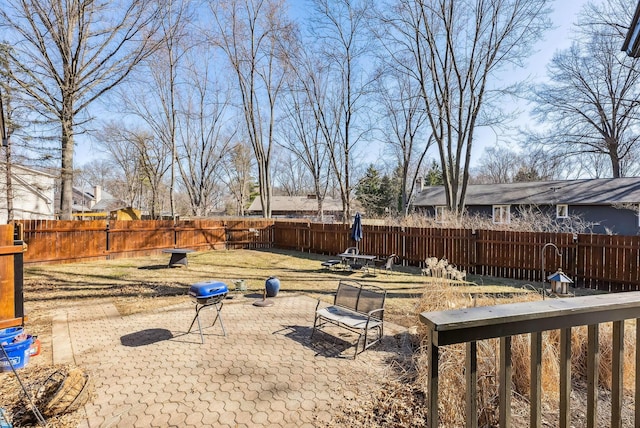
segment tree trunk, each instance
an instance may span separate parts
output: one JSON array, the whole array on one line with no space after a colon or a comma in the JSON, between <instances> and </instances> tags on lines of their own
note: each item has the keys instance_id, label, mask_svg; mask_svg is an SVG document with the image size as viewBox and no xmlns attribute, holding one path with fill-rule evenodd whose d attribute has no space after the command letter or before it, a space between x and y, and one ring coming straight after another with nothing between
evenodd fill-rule
<instances>
[{"instance_id":1,"label":"tree trunk","mask_svg":"<svg viewBox=\"0 0 640 428\"><path fill-rule=\"evenodd\" d=\"M70 107L67 115L63 110L61 145L62 150L61 157L61 173L60 211L59 216L61 220L72 220L73 170L74 140L72 126L72 107Z\"/></svg>"},{"instance_id":2,"label":"tree trunk","mask_svg":"<svg viewBox=\"0 0 640 428\"><path fill-rule=\"evenodd\" d=\"M5 153L6 169L6 186L7 208L7 223L11 223L14 219L13 200L12 176L11 171L11 161L12 163L11 154L11 147L8 135L6 141Z\"/></svg>"}]
</instances>

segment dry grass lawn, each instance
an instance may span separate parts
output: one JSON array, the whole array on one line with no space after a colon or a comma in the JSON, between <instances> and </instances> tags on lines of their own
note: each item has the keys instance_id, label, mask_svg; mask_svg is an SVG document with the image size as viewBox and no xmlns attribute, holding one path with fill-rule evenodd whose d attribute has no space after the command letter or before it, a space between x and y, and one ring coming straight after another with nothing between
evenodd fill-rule
<instances>
[{"instance_id":1,"label":"dry grass lawn","mask_svg":"<svg viewBox=\"0 0 640 428\"><path fill-rule=\"evenodd\" d=\"M29 316L29 328L45 335L51 324L51 309L61 305L72 305L79 300L108 299L114 302L122 316L182 302L190 285L196 282L215 279L227 283L230 289L234 289L233 280L244 279L249 290L245 293L250 296L262 293L265 280L270 276L277 276L281 282L281 293L302 293L330 302L339 280L346 278L386 288L389 292L385 317L391 321L408 327L418 324L417 306L421 296L430 289L431 279L420 275L419 269L396 266L392 272L376 272L375 276L359 271L328 270L321 268L321 262L330 257L294 251L272 250L222 250L193 253L188 256L188 267L167 268L168 255L164 254L146 257L51 265L33 265L25 267L25 308ZM485 279L483 287L461 284L456 287L461 296L468 296L468 292L513 293L523 292L520 288L514 288L504 284L490 286Z\"/></svg>"},{"instance_id":2,"label":"dry grass lawn","mask_svg":"<svg viewBox=\"0 0 640 428\"><path fill-rule=\"evenodd\" d=\"M281 280L281 293L293 293L304 294L330 302L339 280L346 278L383 287L388 290L385 319L407 327L419 326L418 315L420 311L484 304L485 297L480 297L477 302L472 301L471 294L491 294L491 303L507 303L513 297L532 299L540 299L539 295L522 289L523 282L481 278L482 286L463 283L448 283L443 290L443 281L421 276L418 268L396 266L392 272L378 272L374 275L359 271L326 270L321 267L321 262L331 257L299 252L269 249L271 250L222 250L193 253L188 256L189 267L167 268L169 256L165 254L136 258L53 265L34 265L25 267L25 308L29 317L27 328L29 333L41 337L43 352L21 371L26 379L36 378L39 372L47 371L52 364L51 345L51 327L54 310L62 306L74 306L80 301L112 301L123 316L184 302L190 284L205 280L220 280L234 290L234 280L243 279L249 288L245 293L233 292L236 296L229 304L248 298L259 298L264 288L265 279L273 275ZM413 413L422 395L420 391L420 369L411 375L399 377L393 399L381 397L376 407L395 417L395 423L415 421ZM356 419L368 424L374 421L361 415L345 415L343 423L357 427ZM7 397L9 392L0 387L0 395ZM0 385L2 381L7 374L0 374ZM76 420L71 419L68 426L73 426ZM417 383L408 382L410 377ZM374 415L363 407L370 416Z\"/></svg>"}]
</instances>

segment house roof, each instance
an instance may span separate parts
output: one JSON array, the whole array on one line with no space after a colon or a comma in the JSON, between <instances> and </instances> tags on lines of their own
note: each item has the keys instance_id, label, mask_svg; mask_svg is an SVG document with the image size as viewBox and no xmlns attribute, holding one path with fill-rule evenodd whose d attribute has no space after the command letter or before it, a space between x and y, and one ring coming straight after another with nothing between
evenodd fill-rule
<instances>
[{"instance_id":1,"label":"house roof","mask_svg":"<svg viewBox=\"0 0 640 428\"><path fill-rule=\"evenodd\" d=\"M101 194L101 199L94 204L90 209L77 204L73 205L72 209L77 212L83 211L100 212L109 212L128 206L125 202L113 196L102 189ZM81 197L84 194L87 201L95 199L94 189L90 189L85 191L76 187L72 187L74 192Z\"/></svg>"},{"instance_id":2,"label":"house roof","mask_svg":"<svg viewBox=\"0 0 640 428\"><path fill-rule=\"evenodd\" d=\"M91 211L96 212L108 212L117 210L123 208L127 206L125 202L119 199L109 196L105 198L103 193L103 198L94 205L91 209Z\"/></svg>"},{"instance_id":3,"label":"house roof","mask_svg":"<svg viewBox=\"0 0 640 428\"><path fill-rule=\"evenodd\" d=\"M628 203L640 203L640 177L627 177L625 178L566 180L510 183L502 184L488 184L468 185L464 204L468 206L481 205L552 205L559 204L582 205L606 205ZM414 206L437 206L446 205L444 186L428 186L418 193L414 202Z\"/></svg>"},{"instance_id":4,"label":"house roof","mask_svg":"<svg viewBox=\"0 0 640 428\"><path fill-rule=\"evenodd\" d=\"M306 196L272 196L271 201L271 211L290 212L313 212L317 211L318 207L317 199ZM328 197L325 197L323 204L323 211L342 211L342 204L340 200ZM258 196L252 203L247 211L254 212L262 212L262 207L261 202Z\"/></svg>"}]
</instances>

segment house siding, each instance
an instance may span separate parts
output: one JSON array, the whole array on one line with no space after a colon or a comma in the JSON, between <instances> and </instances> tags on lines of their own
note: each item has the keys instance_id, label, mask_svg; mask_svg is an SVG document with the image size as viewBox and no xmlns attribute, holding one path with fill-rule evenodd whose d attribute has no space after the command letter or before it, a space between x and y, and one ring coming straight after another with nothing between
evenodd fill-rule
<instances>
[{"instance_id":1,"label":"house siding","mask_svg":"<svg viewBox=\"0 0 640 428\"><path fill-rule=\"evenodd\" d=\"M640 234L639 220L637 210L616 208L612 206L604 206L592 205L588 206L572 205L568 204L569 219L558 219L559 223L565 221L569 222L574 220L580 218L582 222L591 226L587 231L596 234L611 234L631 236ZM469 216L479 216L491 220L493 213L491 205L469 205L465 207L466 211ZM542 213L555 219L556 213L556 205L548 205L546 206L535 206ZM435 217L435 206L423 206L419 208L419 212L431 217ZM512 218L518 215L520 209L529 207L526 205L511 205L510 209Z\"/></svg>"},{"instance_id":2,"label":"house siding","mask_svg":"<svg viewBox=\"0 0 640 428\"><path fill-rule=\"evenodd\" d=\"M612 206L573 206L569 205L569 212L570 216L577 215L587 223L594 223L591 232L599 234L611 234L632 236L638 234L640 230L638 226L638 217L637 210L623 209L616 208Z\"/></svg>"},{"instance_id":3,"label":"house siding","mask_svg":"<svg viewBox=\"0 0 640 428\"><path fill-rule=\"evenodd\" d=\"M15 164L12 168L13 212L13 216L15 220L30 219L55 219L54 204L54 176L34 170L16 165ZM8 222L7 202L6 193L6 173L5 166L2 165L0 176L0 192L2 192L0 198L0 223L5 224Z\"/></svg>"}]
</instances>

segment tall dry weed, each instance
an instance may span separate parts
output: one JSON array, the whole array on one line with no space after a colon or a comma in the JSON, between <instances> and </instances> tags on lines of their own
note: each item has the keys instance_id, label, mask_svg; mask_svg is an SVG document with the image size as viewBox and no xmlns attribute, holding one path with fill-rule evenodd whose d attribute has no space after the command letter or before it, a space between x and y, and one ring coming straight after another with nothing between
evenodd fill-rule
<instances>
[{"instance_id":1,"label":"tall dry weed","mask_svg":"<svg viewBox=\"0 0 640 428\"><path fill-rule=\"evenodd\" d=\"M464 425L466 384L464 375L465 355L464 343L440 348L439 371L439 415L442 426L453 427ZM498 391L499 339L479 341L477 345L478 375L477 398L479 426L495 426L498 421ZM486 297L473 300L459 292L445 281L441 280L430 284L419 304L418 313L462 308L476 305L483 306L524 301L539 300L540 296L534 293L509 299ZM541 378L544 402L550 407L556 407L559 398L560 360L560 330L542 332L542 371ZM530 387L530 334L512 337L512 387L516 396L529 397ZM572 380L582 384L586 383L587 339L587 327L572 328L571 360ZM612 328L610 323L600 325L599 340L600 357L599 376L600 387L611 389ZM624 373L635 374L635 321L626 321L624 340ZM423 350L416 358L417 381L426 392L428 375L426 329L423 325L419 332L422 336ZM624 376L624 388L632 390L635 375Z\"/></svg>"},{"instance_id":2,"label":"tall dry weed","mask_svg":"<svg viewBox=\"0 0 640 428\"><path fill-rule=\"evenodd\" d=\"M415 213L401 217L388 217L383 220L384 224L395 226L430 228L458 228L492 230L500 230L563 233L590 233L595 225L578 216L573 216L569 219L557 219L555 213L547 213L535 207L520 207L511 215L510 222L505 224L494 223L491 217L478 214L465 213L461 216L449 213L438 219L421 213Z\"/></svg>"}]
</instances>

